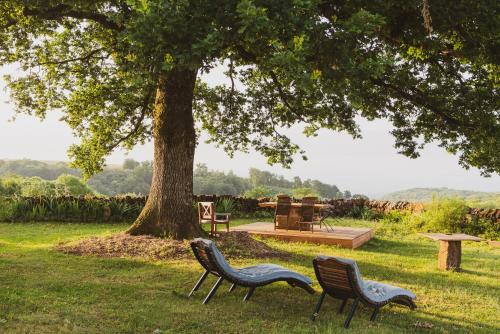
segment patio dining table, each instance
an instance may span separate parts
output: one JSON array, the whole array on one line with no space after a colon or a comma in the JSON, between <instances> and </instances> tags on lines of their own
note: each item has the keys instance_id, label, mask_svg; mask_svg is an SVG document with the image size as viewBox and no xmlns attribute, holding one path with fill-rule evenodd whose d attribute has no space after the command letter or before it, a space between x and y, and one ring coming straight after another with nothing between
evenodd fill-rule
<instances>
[{"instance_id":1,"label":"patio dining table","mask_svg":"<svg viewBox=\"0 0 500 334\"><path fill-rule=\"evenodd\" d=\"M298 202L291 203L291 209L290 214L287 221L282 220L278 216L277 227L275 228L284 229L295 230L299 230L299 222L301 217L300 208L302 207L302 203ZM324 222L324 216L330 206L329 204L316 203L314 206L315 210L318 210L319 214L319 221ZM257 205L263 208L276 208L277 202L262 202ZM331 228L329 225L325 224L327 231Z\"/></svg>"}]
</instances>

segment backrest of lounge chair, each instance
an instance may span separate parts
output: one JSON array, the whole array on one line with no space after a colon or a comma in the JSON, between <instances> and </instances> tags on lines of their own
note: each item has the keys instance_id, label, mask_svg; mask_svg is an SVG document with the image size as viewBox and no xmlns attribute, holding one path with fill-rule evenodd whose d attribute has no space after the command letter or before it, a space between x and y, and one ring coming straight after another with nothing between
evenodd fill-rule
<instances>
[{"instance_id":1,"label":"backrest of lounge chair","mask_svg":"<svg viewBox=\"0 0 500 334\"><path fill-rule=\"evenodd\" d=\"M356 263L354 260L339 258L322 256L318 256L313 260L313 264L317 278L324 291L336 298L344 299L347 298L354 298L360 295L363 283Z\"/></svg>"},{"instance_id":2,"label":"backrest of lounge chair","mask_svg":"<svg viewBox=\"0 0 500 334\"><path fill-rule=\"evenodd\" d=\"M195 256L201 265L207 270L219 276L216 266L210 261L210 257L207 248L212 241L205 239L200 238L196 238L191 241L191 247Z\"/></svg>"},{"instance_id":3,"label":"backrest of lounge chair","mask_svg":"<svg viewBox=\"0 0 500 334\"><path fill-rule=\"evenodd\" d=\"M225 276L231 280L238 279L238 275L236 271L231 267L224 257L220 252L213 241L209 241L207 253L211 262L217 269L221 276Z\"/></svg>"},{"instance_id":4,"label":"backrest of lounge chair","mask_svg":"<svg viewBox=\"0 0 500 334\"><path fill-rule=\"evenodd\" d=\"M317 197L305 197L302 199L302 203L300 212L302 221L308 222L312 222L314 219L314 205L317 201Z\"/></svg>"}]
</instances>

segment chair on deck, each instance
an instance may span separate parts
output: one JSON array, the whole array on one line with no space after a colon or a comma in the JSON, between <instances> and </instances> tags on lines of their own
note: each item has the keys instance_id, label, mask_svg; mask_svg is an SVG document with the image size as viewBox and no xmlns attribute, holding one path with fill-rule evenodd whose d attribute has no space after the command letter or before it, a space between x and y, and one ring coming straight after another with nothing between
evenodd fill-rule
<instances>
[{"instance_id":1,"label":"chair on deck","mask_svg":"<svg viewBox=\"0 0 500 334\"><path fill-rule=\"evenodd\" d=\"M215 235L217 231L217 225L219 224L226 225L227 232L229 232L230 213L215 213L214 202L198 202L198 215L200 224L205 224L209 223L211 227L210 235Z\"/></svg>"},{"instance_id":2,"label":"chair on deck","mask_svg":"<svg viewBox=\"0 0 500 334\"><path fill-rule=\"evenodd\" d=\"M205 271L193 288L189 295L190 296L198 290L208 275L212 274L218 277L218 279L202 303L207 304L213 296L223 281L226 280L232 284L228 292L232 292L236 286L240 286L250 288L242 301L248 301L256 288L279 281L284 281L293 287L297 286L307 291L308 293L313 294L312 281L307 277L275 264L263 264L237 269L231 267L217 248L213 241L205 239L198 238L191 241L191 245L193 252L200 264L204 267Z\"/></svg>"},{"instance_id":3,"label":"chair on deck","mask_svg":"<svg viewBox=\"0 0 500 334\"><path fill-rule=\"evenodd\" d=\"M351 309L347 318L344 323L344 327L348 328L355 311L360 301L364 304L375 308L369 321L374 321L379 310L383 306L391 302L407 306L412 310L416 308L414 301L416 297L413 293L404 289L383 283L362 279L357 265L354 260L333 257L319 256L313 260L314 269L318 280L323 290L311 318L314 321L317 316L322 304L324 298L327 294L343 301L338 313L342 313L348 299L350 298L354 299Z\"/></svg>"},{"instance_id":4,"label":"chair on deck","mask_svg":"<svg viewBox=\"0 0 500 334\"><path fill-rule=\"evenodd\" d=\"M301 219L297 222L300 232L303 226L307 226L307 230L314 232L314 224L320 223L315 218L315 210L314 206L319 198L316 197L304 197L302 200L302 204L300 209L300 213Z\"/></svg>"},{"instance_id":5,"label":"chair on deck","mask_svg":"<svg viewBox=\"0 0 500 334\"><path fill-rule=\"evenodd\" d=\"M286 195L278 195L277 198L277 202L275 210L274 219L274 228L276 231L276 228L282 226L279 226L279 222L284 220L286 225L286 229L288 229L288 220L290 215L291 209L291 205L292 201L290 196Z\"/></svg>"}]
</instances>

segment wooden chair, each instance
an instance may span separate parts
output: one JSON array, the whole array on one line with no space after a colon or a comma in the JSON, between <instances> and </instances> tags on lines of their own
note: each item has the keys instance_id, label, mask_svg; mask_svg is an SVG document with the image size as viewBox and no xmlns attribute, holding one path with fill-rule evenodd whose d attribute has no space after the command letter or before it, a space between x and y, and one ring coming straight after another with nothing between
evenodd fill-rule
<instances>
[{"instance_id":1,"label":"wooden chair","mask_svg":"<svg viewBox=\"0 0 500 334\"><path fill-rule=\"evenodd\" d=\"M214 202L198 202L198 215L200 224L210 224L211 228L210 235L215 235L217 232L217 225L219 224L226 225L227 232L229 232L230 213L215 213Z\"/></svg>"},{"instance_id":2,"label":"wooden chair","mask_svg":"<svg viewBox=\"0 0 500 334\"><path fill-rule=\"evenodd\" d=\"M278 226L278 220L281 219L286 221L286 228L288 231L288 220L290 215L291 209L291 205L292 201L290 196L284 195L278 195L277 198L277 202L275 210L274 219L274 227L275 231Z\"/></svg>"},{"instance_id":3,"label":"wooden chair","mask_svg":"<svg viewBox=\"0 0 500 334\"><path fill-rule=\"evenodd\" d=\"M302 204L300 210L300 214L301 216L300 221L297 222L300 231L302 231L302 226L308 226L307 230L314 232L314 224L319 222L315 219L315 210L314 206L318 199L317 197L304 197L302 200Z\"/></svg>"},{"instance_id":4,"label":"wooden chair","mask_svg":"<svg viewBox=\"0 0 500 334\"><path fill-rule=\"evenodd\" d=\"M354 260L334 257L318 256L313 261L314 270L319 283L323 290L311 318L314 321L318 314L324 299L327 294L334 298L343 300L338 313L342 313L348 299L354 299L351 309L347 318L344 323L344 327L348 328L359 302L374 308L370 321L374 321L379 310L383 306L391 302L406 306L413 310L416 306L414 301L416 297L412 292L398 287L383 283L362 279L357 265Z\"/></svg>"}]
</instances>

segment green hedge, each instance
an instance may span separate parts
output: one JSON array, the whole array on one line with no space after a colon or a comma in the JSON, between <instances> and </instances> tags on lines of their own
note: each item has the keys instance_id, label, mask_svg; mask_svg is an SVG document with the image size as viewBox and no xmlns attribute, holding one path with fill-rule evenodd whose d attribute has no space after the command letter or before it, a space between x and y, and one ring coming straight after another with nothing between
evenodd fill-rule
<instances>
[{"instance_id":1,"label":"green hedge","mask_svg":"<svg viewBox=\"0 0 500 334\"><path fill-rule=\"evenodd\" d=\"M12 197L0 197L0 222L23 222L42 221L65 222L133 222L144 207L147 197L131 196L118 196L114 197L96 196L83 196L79 197L69 196L52 197L48 196L28 197L10 196ZM196 210L196 201L210 201L216 203L217 212L230 212L235 217L248 217L263 218L272 216L272 210L260 208L256 199L229 196L202 195L193 197L193 210Z\"/></svg>"},{"instance_id":2,"label":"green hedge","mask_svg":"<svg viewBox=\"0 0 500 334\"><path fill-rule=\"evenodd\" d=\"M144 199L140 198L126 197L78 197L65 196L61 197L0 197L0 221L18 222L41 221L74 222L130 222L134 220L143 208L144 204Z\"/></svg>"}]
</instances>

